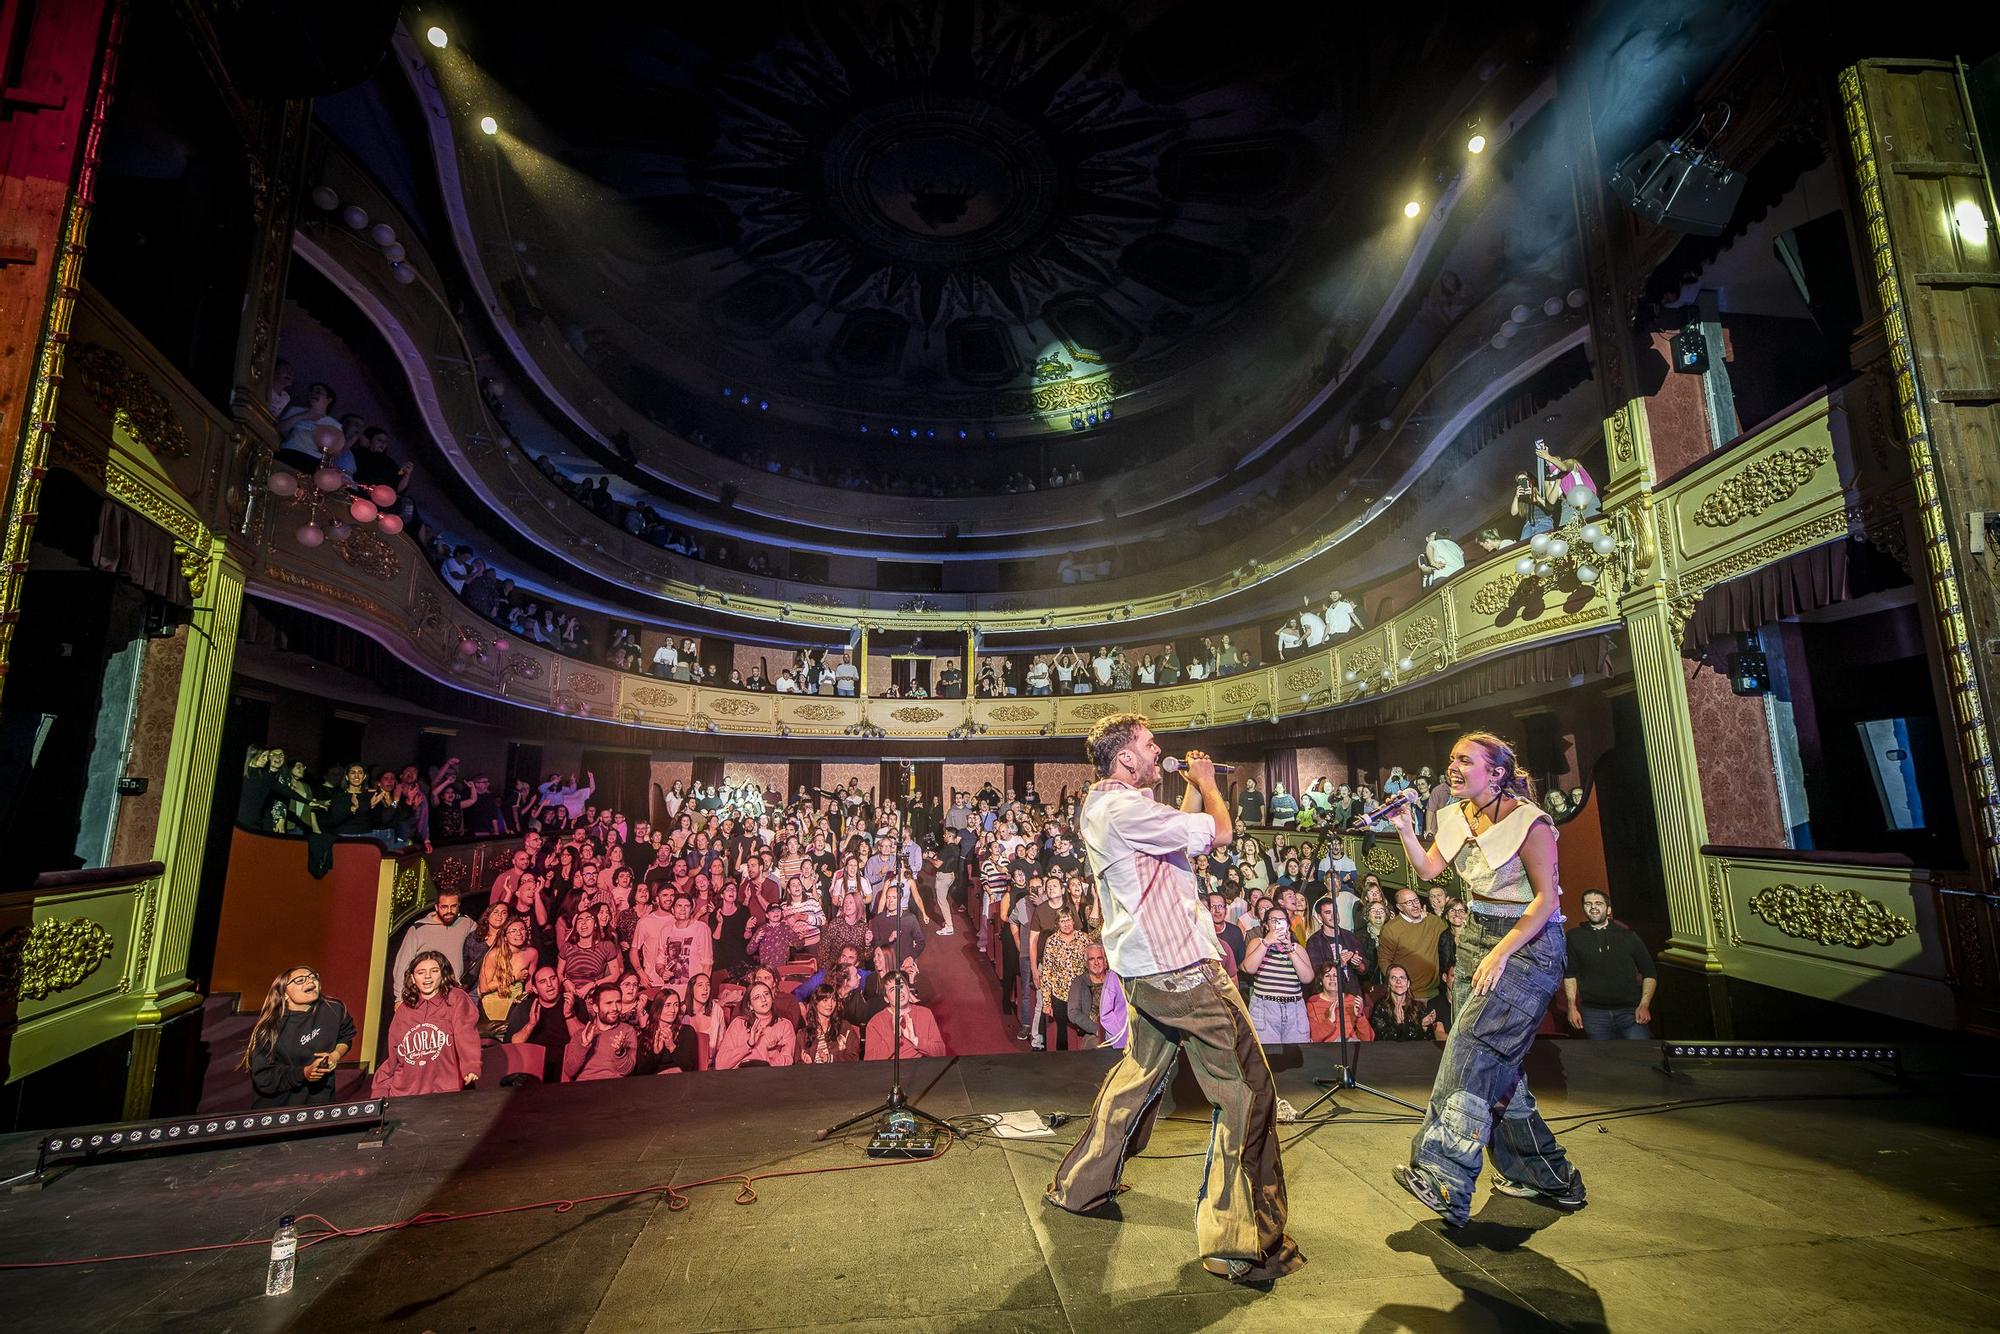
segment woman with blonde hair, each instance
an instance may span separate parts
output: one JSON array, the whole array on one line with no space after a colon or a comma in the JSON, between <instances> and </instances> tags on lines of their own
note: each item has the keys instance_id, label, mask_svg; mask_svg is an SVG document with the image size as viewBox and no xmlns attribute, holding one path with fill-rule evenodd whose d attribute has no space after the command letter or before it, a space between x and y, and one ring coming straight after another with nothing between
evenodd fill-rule
<instances>
[{"instance_id":1,"label":"woman with blonde hair","mask_svg":"<svg viewBox=\"0 0 2000 1334\"><path fill-rule=\"evenodd\" d=\"M1582 1178L1540 1116L1522 1077L1523 1061L1564 972L1566 941L1562 925L1556 831L1548 813L1532 802L1529 783L1510 745L1492 733L1472 732L1455 742L1445 772L1455 802L1439 810L1435 843L1424 847L1407 804L1389 815L1419 880L1434 880L1451 866L1469 890L1469 920L1457 936L1458 957L1452 985L1453 1019L1423 1125L1413 1142L1410 1163L1392 1169L1398 1183L1454 1226L1465 1224L1485 1151L1496 1168L1495 1190L1575 1209L1586 1203Z\"/></svg>"}]
</instances>

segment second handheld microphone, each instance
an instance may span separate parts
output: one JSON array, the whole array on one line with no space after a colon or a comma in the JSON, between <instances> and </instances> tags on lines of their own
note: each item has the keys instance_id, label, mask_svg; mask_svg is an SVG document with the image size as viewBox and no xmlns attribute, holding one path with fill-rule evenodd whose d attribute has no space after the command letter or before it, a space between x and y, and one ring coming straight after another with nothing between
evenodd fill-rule
<instances>
[{"instance_id":1,"label":"second handheld microphone","mask_svg":"<svg viewBox=\"0 0 2000 1334\"><path fill-rule=\"evenodd\" d=\"M1162 759L1161 764L1162 770L1170 773L1181 772L1187 767L1186 763L1182 758L1169 756ZM1217 773L1224 774L1235 772L1235 766L1212 761L1213 770Z\"/></svg>"}]
</instances>

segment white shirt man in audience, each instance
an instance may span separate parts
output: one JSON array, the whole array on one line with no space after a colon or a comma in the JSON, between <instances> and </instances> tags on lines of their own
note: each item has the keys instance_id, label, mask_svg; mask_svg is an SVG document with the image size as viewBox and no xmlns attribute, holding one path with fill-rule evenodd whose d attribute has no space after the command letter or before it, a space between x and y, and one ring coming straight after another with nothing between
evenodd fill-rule
<instances>
[{"instance_id":1,"label":"white shirt man in audience","mask_svg":"<svg viewBox=\"0 0 2000 1334\"><path fill-rule=\"evenodd\" d=\"M836 695L851 697L858 694L859 674L857 666L843 654L833 673Z\"/></svg>"},{"instance_id":2,"label":"white shirt man in audience","mask_svg":"<svg viewBox=\"0 0 2000 1334\"><path fill-rule=\"evenodd\" d=\"M1459 544L1440 531L1432 531L1427 537L1425 550L1417 565L1423 573L1423 587L1430 587L1447 579L1464 568L1465 560L1463 551Z\"/></svg>"},{"instance_id":3,"label":"white shirt man in audience","mask_svg":"<svg viewBox=\"0 0 2000 1334\"><path fill-rule=\"evenodd\" d=\"M1329 637L1344 635L1364 628L1355 603L1337 589L1330 593L1324 616L1324 620Z\"/></svg>"}]
</instances>

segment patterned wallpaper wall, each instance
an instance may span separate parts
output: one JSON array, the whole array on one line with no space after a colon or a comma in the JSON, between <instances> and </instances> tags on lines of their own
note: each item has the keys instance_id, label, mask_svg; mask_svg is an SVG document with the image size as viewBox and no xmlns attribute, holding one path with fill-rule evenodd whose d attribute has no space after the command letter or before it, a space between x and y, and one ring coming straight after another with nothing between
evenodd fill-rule
<instances>
[{"instance_id":1,"label":"patterned wallpaper wall","mask_svg":"<svg viewBox=\"0 0 2000 1334\"><path fill-rule=\"evenodd\" d=\"M1782 848L1787 846L1762 696L1735 696L1726 677L1712 670L1702 669L1688 683L1690 719L1711 843L1740 846Z\"/></svg>"}]
</instances>

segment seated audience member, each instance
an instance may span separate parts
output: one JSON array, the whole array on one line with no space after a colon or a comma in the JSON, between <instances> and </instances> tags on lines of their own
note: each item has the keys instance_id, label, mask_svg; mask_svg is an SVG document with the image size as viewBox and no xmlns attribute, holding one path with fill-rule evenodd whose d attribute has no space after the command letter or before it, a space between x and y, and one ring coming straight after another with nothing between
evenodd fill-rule
<instances>
[{"instance_id":1,"label":"seated audience member","mask_svg":"<svg viewBox=\"0 0 2000 1334\"><path fill-rule=\"evenodd\" d=\"M714 996L714 980L709 974L695 974L689 982L687 1003L684 1008L684 1021L706 1040L711 1054L718 1048L725 1026L724 1008Z\"/></svg>"},{"instance_id":2,"label":"seated audience member","mask_svg":"<svg viewBox=\"0 0 2000 1334\"><path fill-rule=\"evenodd\" d=\"M1125 1048L1129 1039L1129 1015L1127 1002L1121 979L1109 970L1107 956L1101 943L1093 939L1088 945L1084 971L1072 982L1067 1010L1069 1022L1088 1039L1085 1046L1095 1048Z\"/></svg>"},{"instance_id":3,"label":"seated audience member","mask_svg":"<svg viewBox=\"0 0 2000 1334\"><path fill-rule=\"evenodd\" d=\"M561 978L553 966L544 965L536 968L528 995L515 1006L509 1017L507 1039L511 1044L540 1046L544 1054L543 1082L552 1084L560 1081L564 1054L570 1038L569 1018L562 992Z\"/></svg>"},{"instance_id":4,"label":"seated audience member","mask_svg":"<svg viewBox=\"0 0 2000 1334\"><path fill-rule=\"evenodd\" d=\"M1306 1000L1306 1009L1311 1041L1318 1043L1345 1041L1373 1041L1374 1033L1368 1014L1367 998L1361 991L1336 987L1337 973L1331 967L1321 975L1321 989ZM1344 1019L1338 1006L1343 1000L1346 1008Z\"/></svg>"},{"instance_id":5,"label":"seated audience member","mask_svg":"<svg viewBox=\"0 0 2000 1334\"><path fill-rule=\"evenodd\" d=\"M715 1058L715 1069L726 1070L749 1066L789 1066L795 1062L796 1032L791 1021L774 1013L775 987L770 981L760 978L750 984L745 997L746 1011L730 1021L718 1046Z\"/></svg>"},{"instance_id":6,"label":"seated audience member","mask_svg":"<svg viewBox=\"0 0 2000 1334\"><path fill-rule=\"evenodd\" d=\"M700 1068L700 1039L695 1029L684 1020L681 994L673 989L660 993L658 1013L641 1034L637 1059L632 1073L639 1075L653 1075L675 1070L692 1073Z\"/></svg>"},{"instance_id":7,"label":"seated audience member","mask_svg":"<svg viewBox=\"0 0 2000 1334\"><path fill-rule=\"evenodd\" d=\"M1441 938L1447 928L1444 920L1426 911L1421 897L1415 889L1404 887L1397 890L1395 896L1396 912L1382 929L1379 940L1377 968L1385 977L1391 967L1402 966L1413 995L1419 1000L1428 1000L1439 994L1442 979Z\"/></svg>"},{"instance_id":8,"label":"seated audience member","mask_svg":"<svg viewBox=\"0 0 2000 1334\"><path fill-rule=\"evenodd\" d=\"M461 896L457 890L439 889L432 911L422 915L406 929L391 966L390 977L404 978L412 960L425 950L435 950L456 966L467 959L467 940L474 932L475 922L461 915ZM476 975L463 972L460 976Z\"/></svg>"},{"instance_id":9,"label":"seated audience member","mask_svg":"<svg viewBox=\"0 0 2000 1334\"><path fill-rule=\"evenodd\" d=\"M250 1072L256 1107L320 1106L334 1102L334 1071L355 1042L356 1028L342 1001L322 996L319 975L308 966L296 966L277 974L263 1003L237 1069Z\"/></svg>"},{"instance_id":10,"label":"seated audience member","mask_svg":"<svg viewBox=\"0 0 2000 1334\"><path fill-rule=\"evenodd\" d=\"M1396 1041L1445 1040L1450 1020L1449 1000L1441 993L1429 1001L1419 999L1414 992L1408 974L1401 965L1393 965L1387 971L1387 989L1371 1010L1370 1021L1377 1041Z\"/></svg>"},{"instance_id":11,"label":"seated audience member","mask_svg":"<svg viewBox=\"0 0 2000 1334\"><path fill-rule=\"evenodd\" d=\"M574 996L587 1003L597 985L603 983L615 984L624 967L622 954L615 940L604 934L596 904L579 905L570 923L569 934L559 948L558 963L565 985Z\"/></svg>"},{"instance_id":12,"label":"seated audience member","mask_svg":"<svg viewBox=\"0 0 2000 1334\"><path fill-rule=\"evenodd\" d=\"M903 1059L944 1056L948 1053L936 1019L929 1008L917 1002L910 980L899 971L884 975L882 986L883 1008L868 1021L864 1051L867 1060L887 1060L899 1049ZM896 1017L900 1007L900 1023Z\"/></svg>"},{"instance_id":13,"label":"seated audience member","mask_svg":"<svg viewBox=\"0 0 2000 1334\"><path fill-rule=\"evenodd\" d=\"M862 1033L844 1014L838 978L823 983L810 993L805 1003L799 1034L797 1057L800 1063L823 1064L857 1060L861 1058Z\"/></svg>"},{"instance_id":14,"label":"seated audience member","mask_svg":"<svg viewBox=\"0 0 2000 1334\"><path fill-rule=\"evenodd\" d=\"M457 979L448 957L435 950L424 950L411 961L401 983L400 999L391 1021L388 1036L388 1056L376 1069L371 1084L371 1096L392 1098L458 1091L477 1082L480 1072L479 1010Z\"/></svg>"},{"instance_id":15,"label":"seated audience member","mask_svg":"<svg viewBox=\"0 0 2000 1334\"><path fill-rule=\"evenodd\" d=\"M570 1020L570 1041L564 1054L562 1075L565 1083L624 1077L633 1073L638 1061L639 1036L630 1021L619 985L615 982L597 984L585 998L589 1022Z\"/></svg>"}]
</instances>

